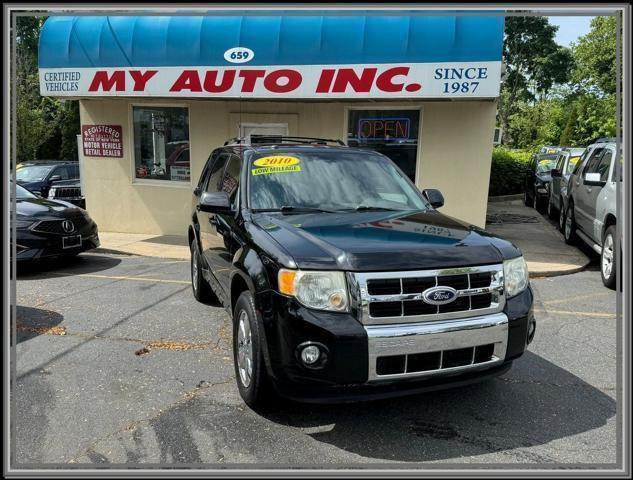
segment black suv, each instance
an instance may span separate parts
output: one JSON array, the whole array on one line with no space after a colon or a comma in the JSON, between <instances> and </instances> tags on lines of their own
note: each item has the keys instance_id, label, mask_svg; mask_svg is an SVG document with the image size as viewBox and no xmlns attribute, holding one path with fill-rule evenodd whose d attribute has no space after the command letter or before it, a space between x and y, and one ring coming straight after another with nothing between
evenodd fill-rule
<instances>
[{"instance_id":1,"label":"black suv","mask_svg":"<svg viewBox=\"0 0 633 480\"><path fill-rule=\"evenodd\" d=\"M193 292L198 301L220 301L233 318L233 346L237 383L241 397L252 406L272 391L295 400L326 402L375 398L466 384L505 373L534 336L533 296L524 259L513 244L437 211L444 201L437 189L420 191L388 157L372 151L349 148L339 141L292 137L252 137L249 145L243 139L231 141L211 153L193 193L189 235Z\"/></svg>"},{"instance_id":2,"label":"black suv","mask_svg":"<svg viewBox=\"0 0 633 480\"><path fill-rule=\"evenodd\" d=\"M28 190L45 198L49 197L49 190L58 184L62 186L66 183L70 183L75 184L79 182L79 166L78 162L64 161L45 161L40 162L23 162L17 166L15 175L17 183Z\"/></svg>"}]
</instances>

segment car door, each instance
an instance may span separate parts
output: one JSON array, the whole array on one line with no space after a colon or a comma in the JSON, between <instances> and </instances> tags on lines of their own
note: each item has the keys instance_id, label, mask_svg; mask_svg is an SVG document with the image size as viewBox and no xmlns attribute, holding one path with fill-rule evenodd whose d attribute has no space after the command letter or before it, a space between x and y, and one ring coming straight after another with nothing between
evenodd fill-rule
<instances>
[{"instance_id":1,"label":"car door","mask_svg":"<svg viewBox=\"0 0 633 480\"><path fill-rule=\"evenodd\" d=\"M553 175L550 184L550 189L553 203L556 208L560 208L559 202L561 185L561 177L559 176L555 177ZM555 168L562 174L566 159L569 155L567 153L563 153L558 156L557 162Z\"/></svg>"},{"instance_id":2,"label":"car door","mask_svg":"<svg viewBox=\"0 0 633 480\"><path fill-rule=\"evenodd\" d=\"M589 185L585 184L585 176L589 173L598 173L601 166L604 153L608 150L602 147L598 147L593 152L587 163L580 173L575 178L575 193L574 197L575 203L575 218L577 226L586 234L593 238L593 220L595 216L596 208L596 201L601 187Z\"/></svg>"},{"instance_id":3,"label":"car door","mask_svg":"<svg viewBox=\"0 0 633 480\"><path fill-rule=\"evenodd\" d=\"M240 244L238 241L237 230L237 217L236 213L239 207L239 191L242 162L241 157L235 154L231 154L220 181L219 190L228 194L231 204L231 209L232 213L218 214L215 217L215 225L218 238L222 238L223 249L217 251L217 261L218 267L216 271L218 279L222 285L229 286L230 273L232 269L232 259Z\"/></svg>"},{"instance_id":4,"label":"car door","mask_svg":"<svg viewBox=\"0 0 633 480\"><path fill-rule=\"evenodd\" d=\"M224 244L223 237L218 233L217 228L216 214L212 213L204 212L198 209L197 212L200 234L200 242L202 253L211 273L216 280L218 279L218 270L221 264L220 256L226 248ZM202 191L212 193L220 192L220 184L229 156L227 152L220 152L209 171L207 179Z\"/></svg>"}]
</instances>

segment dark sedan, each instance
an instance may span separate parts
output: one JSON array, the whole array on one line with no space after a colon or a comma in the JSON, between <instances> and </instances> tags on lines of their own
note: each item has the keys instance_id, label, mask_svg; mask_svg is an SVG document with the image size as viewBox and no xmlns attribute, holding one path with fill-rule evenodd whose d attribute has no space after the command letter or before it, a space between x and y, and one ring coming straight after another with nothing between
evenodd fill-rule
<instances>
[{"instance_id":1,"label":"dark sedan","mask_svg":"<svg viewBox=\"0 0 633 480\"><path fill-rule=\"evenodd\" d=\"M90 217L86 211L67 202L48 200L34 194L19 185L15 185L16 191L16 257L17 261L37 260L52 257L76 255L87 250L100 246L97 225Z\"/></svg>"},{"instance_id":2,"label":"dark sedan","mask_svg":"<svg viewBox=\"0 0 633 480\"><path fill-rule=\"evenodd\" d=\"M551 181L551 170L556 166L556 162L558 158L558 152L555 153L537 154L533 156L527 169L524 181L524 201L525 205L530 206L541 212L549 199L549 185Z\"/></svg>"}]
</instances>

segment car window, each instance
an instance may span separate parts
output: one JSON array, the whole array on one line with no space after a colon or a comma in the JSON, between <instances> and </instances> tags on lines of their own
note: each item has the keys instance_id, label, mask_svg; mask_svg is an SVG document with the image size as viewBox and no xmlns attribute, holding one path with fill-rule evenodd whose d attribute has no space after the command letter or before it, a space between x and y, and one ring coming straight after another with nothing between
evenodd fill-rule
<instances>
[{"instance_id":1,"label":"car window","mask_svg":"<svg viewBox=\"0 0 633 480\"><path fill-rule=\"evenodd\" d=\"M600 161L602 155L605 149L601 147L594 149L583 170L583 176L588 173L596 173L598 165Z\"/></svg>"},{"instance_id":2,"label":"car window","mask_svg":"<svg viewBox=\"0 0 633 480\"><path fill-rule=\"evenodd\" d=\"M570 156L564 171L563 174L569 174L573 172L580 161L581 157L579 156Z\"/></svg>"},{"instance_id":3,"label":"car window","mask_svg":"<svg viewBox=\"0 0 633 480\"><path fill-rule=\"evenodd\" d=\"M562 171L563 166L565 159L567 155L566 154L562 154L558 156L558 159L556 165L556 169Z\"/></svg>"},{"instance_id":4,"label":"car window","mask_svg":"<svg viewBox=\"0 0 633 480\"><path fill-rule=\"evenodd\" d=\"M235 155L231 155L228 163L225 169L220 186L221 191L226 192L229 196L232 206L235 206L239 184L241 168L241 159Z\"/></svg>"},{"instance_id":5,"label":"car window","mask_svg":"<svg viewBox=\"0 0 633 480\"><path fill-rule=\"evenodd\" d=\"M537 169L537 173L546 173L550 171L554 168L556 164L556 160L555 159L547 158L543 158L538 161Z\"/></svg>"},{"instance_id":6,"label":"car window","mask_svg":"<svg viewBox=\"0 0 633 480\"><path fill-rule=\"evenodd\" d=\"M219 191L219 185L222 174L227 161L228 161L229 155L225 153L221 153L218 158L215 162L210 170L209 175L204 190L211 193Z\"/></svg>"},{"instance_id":7,"label":"car window","mask_svg":"<svg viewBox=\"0 0 633 480\"><path fill-rule=\"evenodd\" d=\"M65 166L59 166L55 168L56 169L52 172L52 176L59 175L61 178L61 180L68 180L72 178L69 167Z\"/></svg>"},{"instance_id":8,"label":"car window","mask_svg":"<svg viewBox=\"0 0 633 480\"><path fill-rule=\"evenodd\" d=\"M600 175L600 180L606 182L607 180L613 154L613 152L609 149L605 149L605 150L599 162L596 170Z\"/></svg>"}]
</instances>

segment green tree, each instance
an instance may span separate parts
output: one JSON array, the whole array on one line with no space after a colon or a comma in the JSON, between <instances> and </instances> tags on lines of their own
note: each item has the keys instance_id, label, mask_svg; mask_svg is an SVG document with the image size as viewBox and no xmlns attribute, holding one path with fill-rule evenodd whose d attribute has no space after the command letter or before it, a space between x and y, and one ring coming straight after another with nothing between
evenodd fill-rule
<instances>
[{"instance_id":1,"label":"green tree","mask_svg":"<svg viewBox=\"0 0 633 480\"><path fill-rule=\"evenodd\" d=\"M16 94L16 158L18 163L26 160L41 159L77 159L75 136L79 131L78 101L62 102L57 98L39 96L38 47L39 37L45 18L21 16L16 18L16 57L15 68L16 80L15 84Z\"/></svg>"},{"instance_id":2,"label":"green tree","mask_svg":"<svg viewBox=\"0 0 633 480\"><path fill-rule=\"evenodd\" d=\"M575 61L575 67L572 73L572 81L585 88L598 87L603 94L616 94L616 66L616 17L611 17L596 17L592 19L590 32L584 36L580 37L576 43L572 44L572 50Z\"/></svg>"},{"instance_id":3,"label":"green tree","mask_svg":"<svg viewBox=\"0 0 633 480\"><path fill-rule=\"evenodd\" d=\"M534 101L537 97L542 100L551 88L558 83L565 83L568 79L568 73L573 62L573 58L569 49L559 46L554 39L558 27L551 25L546 17L528 17L515 16L507 17L505 22L504 61L506 65L506 74L501 86L501 93L498 105L498 117L504 132L504 143L513 144L512 129L509 125L510 116L517 114L520 101Z\"/></svg>"}]
</instances>

